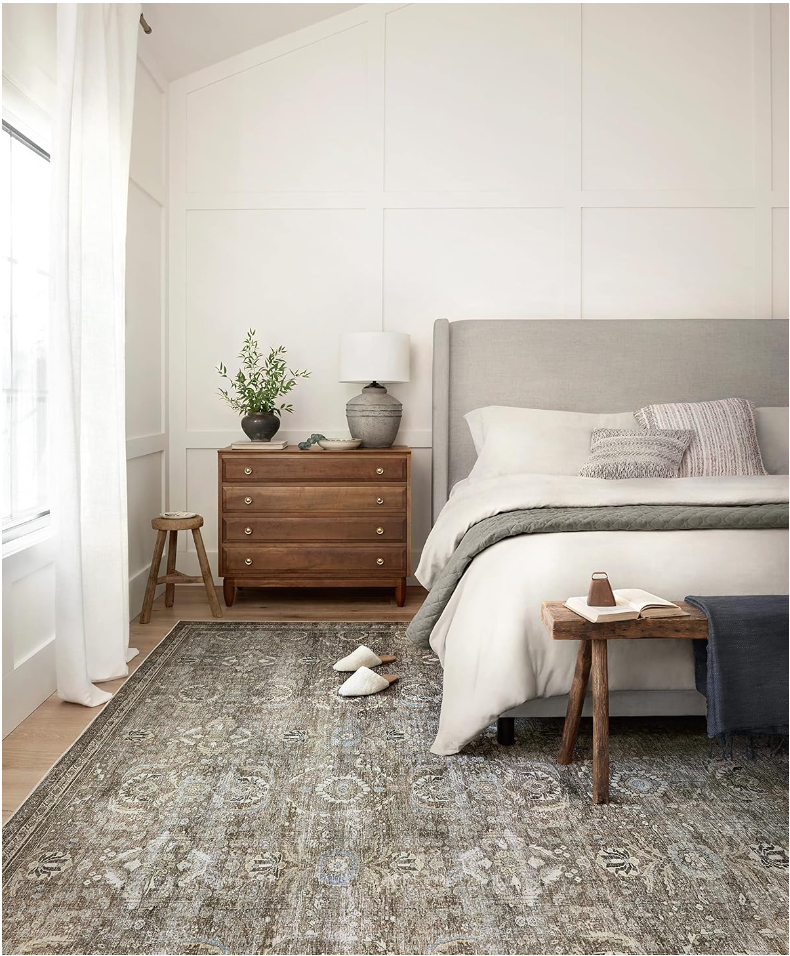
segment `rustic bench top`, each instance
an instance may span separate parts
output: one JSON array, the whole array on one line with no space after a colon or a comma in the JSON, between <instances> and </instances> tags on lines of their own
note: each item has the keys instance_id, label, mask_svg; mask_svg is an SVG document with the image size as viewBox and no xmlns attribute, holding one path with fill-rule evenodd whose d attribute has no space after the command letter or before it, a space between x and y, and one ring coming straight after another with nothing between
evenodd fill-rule
<instances>
[{"instance_id":1,"label":"rustic bench top","mask_svg":"<svg viewBox=\"0 0 790 956\"><path fill-rule=\"evenodd\" d=\"M642 619L591 623L566 607L563 602L543 602L541 613L542 619L552 638L558 640L662 639L708 639L708 623L706 615L697 608L683 601L673 602L688 612L688 617Z\"/></svg>"}]
</instances>

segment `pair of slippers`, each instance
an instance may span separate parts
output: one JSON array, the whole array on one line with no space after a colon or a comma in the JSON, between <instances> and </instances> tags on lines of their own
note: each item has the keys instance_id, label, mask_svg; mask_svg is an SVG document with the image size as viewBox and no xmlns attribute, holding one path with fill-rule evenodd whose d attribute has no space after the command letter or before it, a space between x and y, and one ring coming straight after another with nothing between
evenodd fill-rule
<instances>
[{"instance_id":1,"label":"pair of slippers","mask_svg":"<svg viewBox=\"0 0 790 956\"><path fill-rule=\"evenodd\" d=\"M333 665L334 670L338 672L353 672L351 676L344 682L338 690L338 694L345 697L366 696L378 693L386 689L398 680L397 676L386 674L377 674L372 668L396 662L397 658L390 655L376 655L368 646L360 645L356 650Z\"/></svg>"}]
</instances>

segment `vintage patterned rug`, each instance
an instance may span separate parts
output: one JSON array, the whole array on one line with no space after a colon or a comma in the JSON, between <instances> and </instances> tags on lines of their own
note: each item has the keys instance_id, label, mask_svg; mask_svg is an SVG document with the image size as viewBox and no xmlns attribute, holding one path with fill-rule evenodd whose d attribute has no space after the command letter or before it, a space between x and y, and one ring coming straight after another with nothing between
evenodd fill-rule
<instances>
[{"instance_id":1,"label":"vintage patterned rug","mask_svg":"<svg viewBox=\"0 0 790 956\"><path fill-rule=\"evenodd\" d=\"M138 954L329 954L778 953L787 951L787 758L760 749L755 759L717 760L698 721L613 721L611 806L590 803L589 726L583 726L577 766L557 766L559 721L523 722L515 748L501 748L490 734L454 758L430 755L440 699L440 668L435 658L408 645L401 625L181 623L145 662L5 827L3 947L5 953ZM398 655L399 684L379 696L351 701L335 695L342 680L329 665L361 643Z\"/></svg>"}]
</instances>

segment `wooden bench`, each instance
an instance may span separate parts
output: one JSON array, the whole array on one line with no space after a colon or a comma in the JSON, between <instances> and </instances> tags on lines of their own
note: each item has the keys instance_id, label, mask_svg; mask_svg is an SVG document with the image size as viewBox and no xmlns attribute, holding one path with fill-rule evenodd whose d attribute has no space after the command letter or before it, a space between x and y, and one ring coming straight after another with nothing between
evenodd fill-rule
<instances>
[{"instance_id":1,"label":"wooden bench","mask_svg":"<svg viewBox=\"0 0 790 956\"><path fill-rule=\"evenodd\" d=\"M572 763L589 676L592 669L593 726L593 803L604 804L609 802L609 727L608 640L668 639L708 639L708 620L699 609L683 601L676 601L690 616L683 617L591 623L565 607L562 602L545 602L542 606L542 619L553 640L576 640L580 641L567 709L558 761L566 765Z\"/></svg>"}]
</instances>

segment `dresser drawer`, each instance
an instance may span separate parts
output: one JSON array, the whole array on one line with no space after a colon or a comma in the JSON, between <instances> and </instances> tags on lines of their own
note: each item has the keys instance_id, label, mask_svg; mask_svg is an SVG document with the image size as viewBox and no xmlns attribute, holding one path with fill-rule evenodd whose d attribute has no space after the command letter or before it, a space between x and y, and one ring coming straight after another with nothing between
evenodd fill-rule
<instances>
[{"instance_id":1,"label":"dresser drawer","mask_svg":"<svg viewBox=\"0 0 790 956\"><path fill-rule=\"evenodd\" d=\"M223 565L225 573L253 575L264 572L322 571L327 572L364 572L371 575L396 573L405 574L407 565L405 548L358 546L353 547L325 546L308 548L300 547L279 547L272 545L264 547L223 545Z\"/></svg>"},{"instance_id":2,"label":"dresser drawer","mask_svg":"<svg viewBox=\"0 0 790 956\"><path fill-rule=\"evenodd\" d=\"M294 542L327 541L380 542L385 543L406 542L406 516L400 517L370 515L372 517L324 517L302 516L251 517L225 518L222 525L222 541L227 542L244 542L251 544L262 541L281 541Z\"/></svg>"},{"instance_id":3,"label":"dresser drawer","mask_svg":"<svg viewBox=\"0 0 790 956\"><path fill-rule=\"evenodd\" d=\"M222 485L222 505L225 512L300 512L404 512L406 507L406 485L396 485L344 486L318 485L308 486L292 485L253 487Z\"/></svg>"},{"instance_id":4,"label":"dresser drawer","mask_svg":"<svg viewBox=\"0 0 790 956\"><path fill-rule=\"evenodd\" d=\"M242 482L369 482L406 481L407 465L405 458L391 455L378 457L356 456L318 452L306 452L299 455L290 454L278 458L279 452L260 452L253 456L227 458L223 459L222 480L235 483Z\"/></svg>"}]
</instances>

